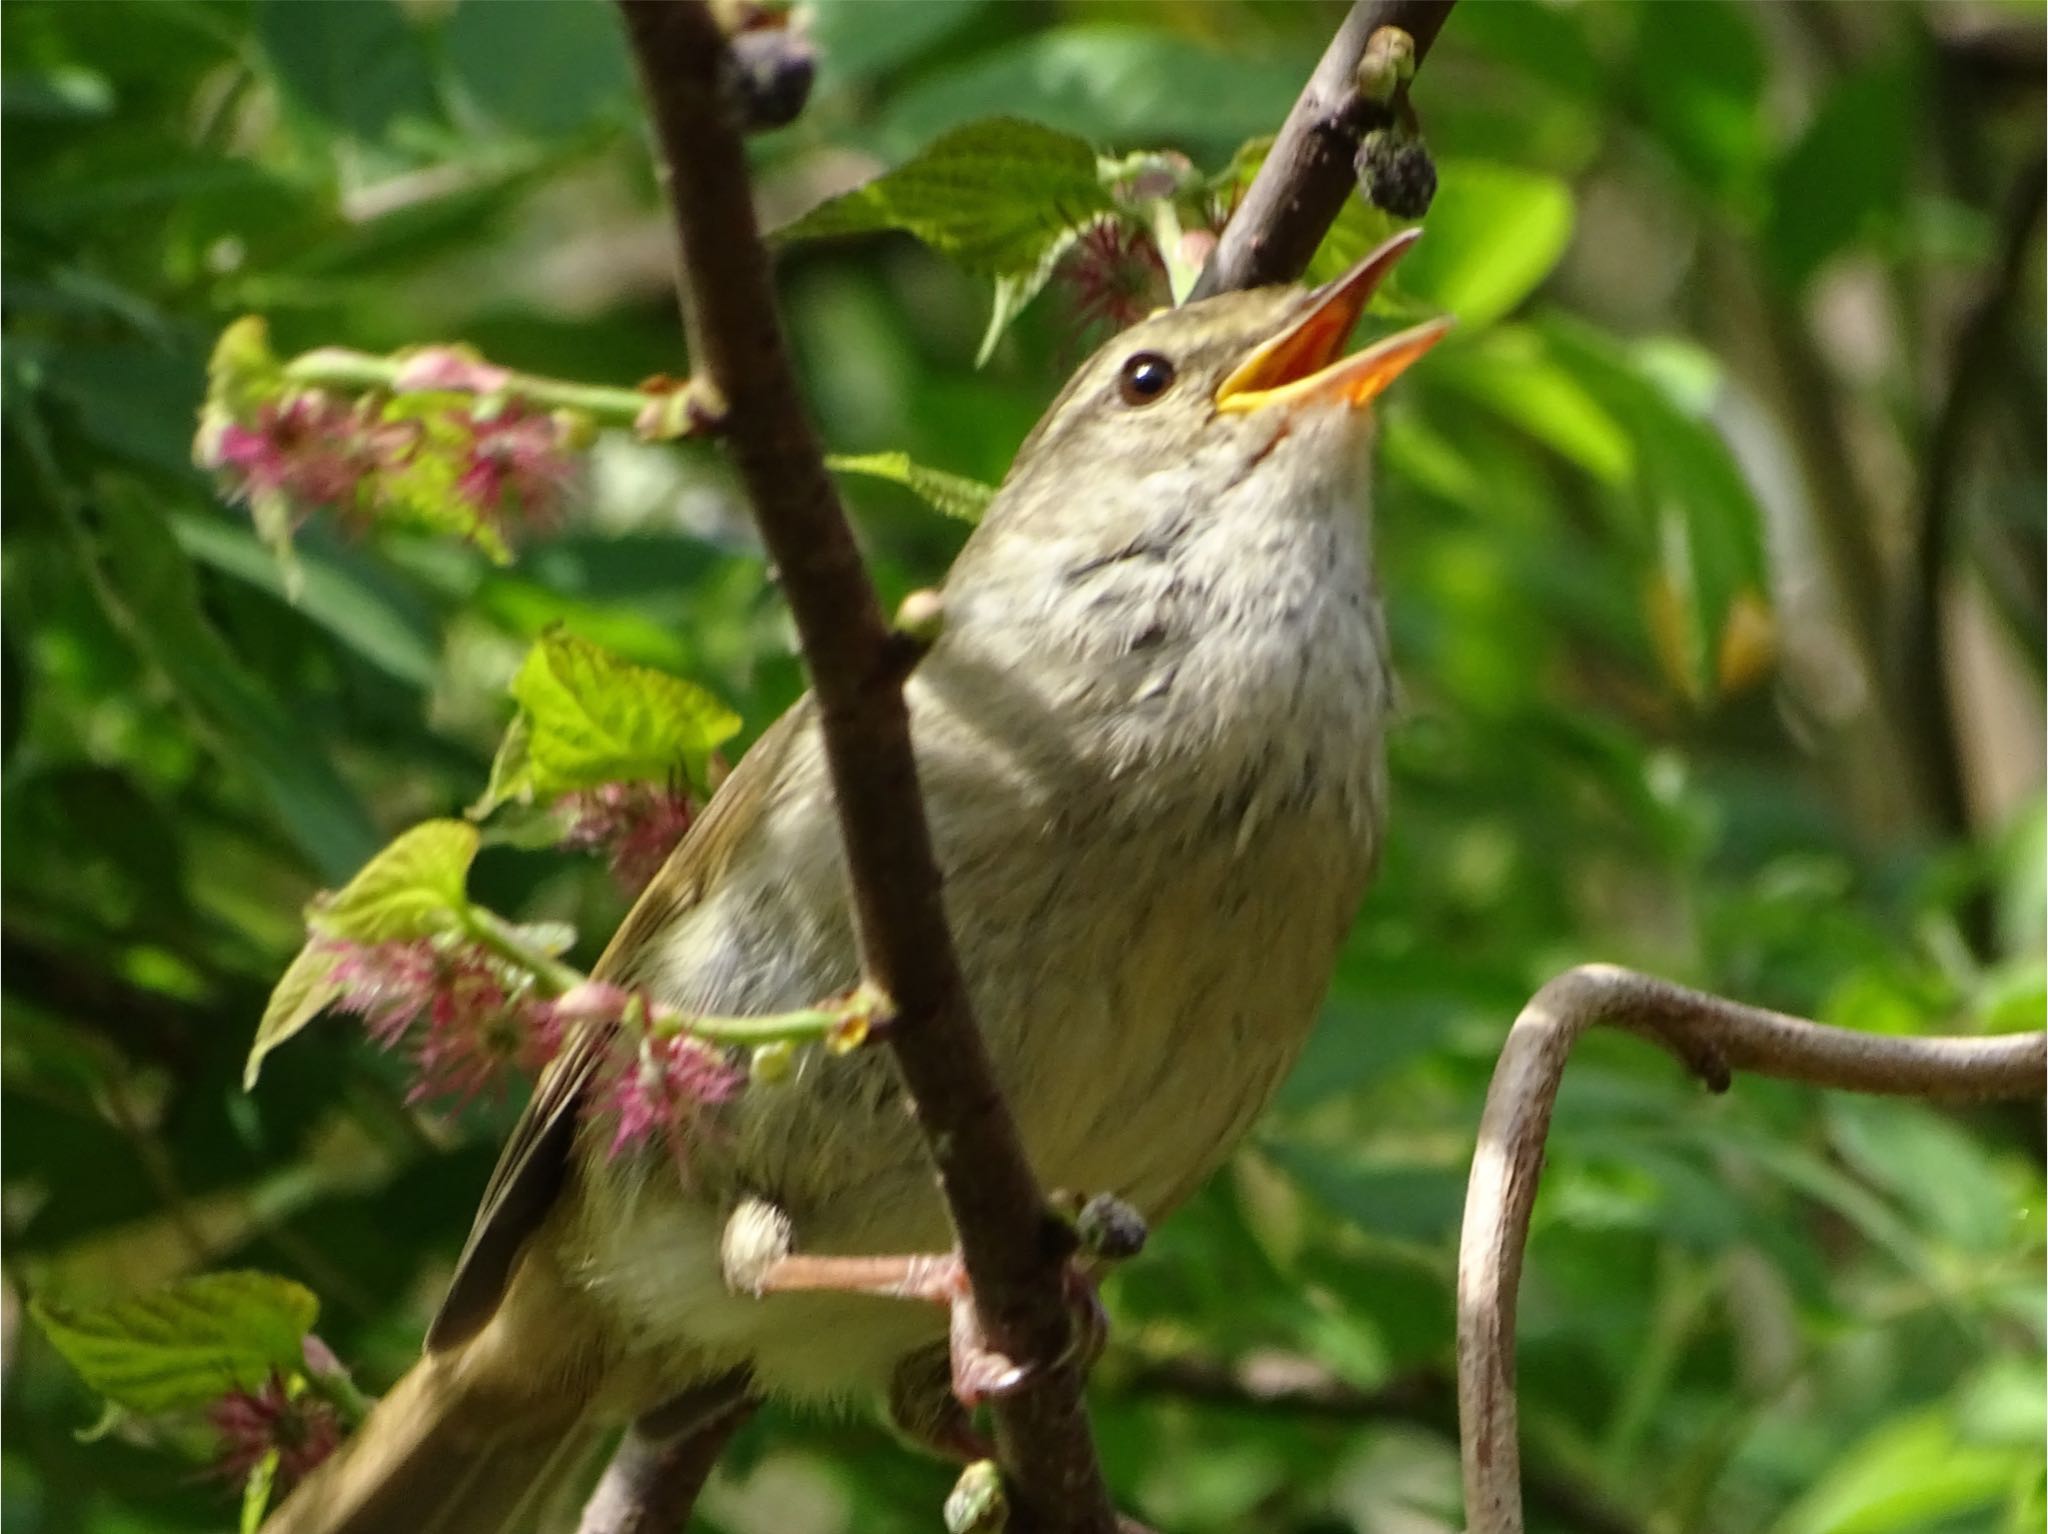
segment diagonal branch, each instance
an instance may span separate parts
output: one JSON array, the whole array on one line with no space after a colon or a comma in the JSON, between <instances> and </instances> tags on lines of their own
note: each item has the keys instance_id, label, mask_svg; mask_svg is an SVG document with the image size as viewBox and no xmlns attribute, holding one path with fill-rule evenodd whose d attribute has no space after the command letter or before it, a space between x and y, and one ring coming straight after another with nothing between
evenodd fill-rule
<instances>
[{"instance_id":1,"label":"diagonal branch","mask_svg":"<svg viewBox=\"0 0 2048 1534\"><path fill-rule=\"evenodd\" d=\"M723 434L788 598L812 681L839 814L865 967L897 1008L888 1039L938 1172L990 1343L1012 1359L1050 1361L1066 1353L1070 1325L1060 1278L1066 1252L995 1082L990 1056L975 1025L949 928L911 745L899 646L884 618L796 386L752 201L728 39L701 0L623 0L626 29L655 130L657 160L672 206L680 260L679 284L693 370L723 397ZM1108 1534L1116 1527L1089 1432L1078 1370L1054 1366L996 1407L1016 1528Z\"/></svg>"},{"instance_id":2,"label":"diagonal branch","mask_svg":"<svg viewBox=\"0 0 2048 1534\"><path fill-rule=\"evenodd\" d=\"M1287 118L1190 295L1192 300L1223 292L1293 281L1301 276L1354 187L1353 160L1365 131L1391 122L1390 108L1363 99L1354 78L1374 32L1392 26L1409 33L1418 67L1434 41L1456 0L1356 0Z\"/></svg>"},{"instance_id":3,"label":"diagonal branch","mask_svg":"<svg viewBox=\"0 0 2048 1534\"><path fill-rule=\"evenodd\" d=\"M1520 1534L1523 1527L1513 1365L1517 1291L1551 1115L1569 1051L1588 1028L1603 1024L1624 1028L1664 1047L1715 1090L1726 1090L1734 1069L1861 1092L1929 1098L1990 1099L2040 1096L2048 1067L2048 1033L1969 1038L1914 1038L1862 1034L1751 1007L1620 968L1589 964L1549 981L1526 1006L1510 1031L1489 1089L1468 1188L1458 1272L1458 1373L1467 1522L1469 1534Z\"/></svg>"}]
</instances>

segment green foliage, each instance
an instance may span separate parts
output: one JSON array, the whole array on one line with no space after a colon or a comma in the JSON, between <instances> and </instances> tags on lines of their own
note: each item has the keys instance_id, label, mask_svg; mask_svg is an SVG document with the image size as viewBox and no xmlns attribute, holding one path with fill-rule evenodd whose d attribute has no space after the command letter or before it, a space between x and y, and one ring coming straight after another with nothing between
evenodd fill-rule
<instances>
[{"instance_id":1,"label":"green foliage","mask_svg":"<svg viewBox=\"0 0 2048 1534\"><path fill-rule=\"evenodd\" d=\"M2010 192L2038 174L2040 91L1995 61L2040 50L2037 10L1946 6L1464 3L1418 75L1413 97L1442 179L1423 239L1367 324L1451 310L1461 327L1382 402L1372 519L1405 709L1391 744L1392 832L1314 1040L1254 1139L1110 1286L1116 1329L1091 1402L1111 1477L1134 1512L1188 1534L1461 1528L1448 1420L1419 1388L1390 1416L1254 1406L1146 1381L1160 1361L1317 1371L1360 1390L1443 1382L1453 1361L1454 1227L1481 1099L1506 1021L1541 980L1576 959L1611 958L1848 1026L1911 1034L2042 1023L2041 605L2039 233L2021 230L2018 297L1995 317L1940 544L1952 731L1896 717L1917 657L1902 645L1935 432L1967 317L1995 285ZM229 1526L234 1495L156 1454L132 1415L92 1444L94 1354L67 1362L72 1295L116 1295L145 1318L203 1268L287 1273L322 1297L322 1335L378 1390L411 1362L514 1105L448 1117L403 1101L402 1061L309 1019L334 996L297 914L325 887L357 931L424 931L465 910L520 952L587 968L622 912L619 891L589 860L511 851L507 804L479 828L453 819L491 777L510 685L521 710L492 792L542 800L617 767L660 781L745 746L802 688L785 619L714 450L604 439L563 517L493 561L415 528L294 525L295 599L250 521L190 459L212 343L241 315L264 315L280 356L463 340L519 372L621 386L681 370L655 189L614 17L591 4L18 4L0 11L8 68L0 718L7 1283L32 1311L10 1354L0 1517L31 1534L170 1534ZM1649 1529L2004 1533L2040 1527L2043 1181L2038 1114L1846 1099L1748 1078L1714 1101L1620 1038L1588 1041L1559 1104L1525 1282L1519 1374L1531 1486L1559 1486ZM888 602L941 579L976 486L992 483L1082 350L1056 268L1076 229L1107 215L1140 232L1199 225L1245 181L1334 23L1323 7L817 0L818 92L803 120L752 145L763 205L792 220L779 274L794 356ZM952 1479L876 1431L770 1411L742 1436L704 1515L720 1534L929 1529ZM281 1309L219 1334L241 1373L294 1362ZM1310 274L1341 271L1393 227L1354 199ZM1949 817L1917 785L1943 755L1966 762L1969 815ZM1878 629L1860 629L1838 550L1876 557ZM1166 149L1189 163L1140 192L1118 166ZM1568 1502L1535 1497L1532 1530L1581 1528ZM238 1090L257 1019L266 1049L261 1092Z\"/></svg>"},{"instance_id":2,"label":"green foliage","mask_svg":"<svg viewBox=\"0 0 2048 1534\"><path fill-rule=\"evenodd\" d=\"M439 819L410 829L385 848L340 890L317 899L308 910L308 925L316 934L338 940L368 944L432 936L457 924L467 906L466 885L470 865L480 844L476 827L461 821Z\"/></svg>"},{"instance_id":3,"label":"green foliage","mask_svg":"<svg viewBox=\"0 0 2048 1534\"><path fill-rule=\"evenodd\" d=\"M710 754L740 730L740 720L708 693L679 678L625 660L556 626L544 632L513 680L511 691L521 710L492 765L489 786L474 813L481 814L506 801L548 803L565 793L618 781L666 782L679 772L701 786Z\"/></svg>"},{"instance_id":4,"label":"green foliage","mask_svg":"<svg viewBox=\"0 0 2048 1534\"><path fill-rule=\"evenodd\" d=\"M1096 154L1084 140L1017 119L994 119L953 129L898 168L817 207L780 232L784 239L805 239L904 230L971 271L993 276L1016 275L1036 269L1063 235L1093 214L1110 212L1113 204L1098 175Z\"/></svg>"},{"instance_id":5,"label":"green foliage","mask_svg":"<svg viewBox=\"0 0 2048 1534\"><path fill-rule=\"evenodd\" d=\"M38 1298L32 1312L45 1335L90 1388L125 1410L146 1414L202 1407L232 1388L255 1388L272 1370L289 1371L301 1367L303 1344L319 1313L318 1298L299 1284L264 1273L218 1272L192 1277L150 1292L83 1308Z\"/></svg>"},{"instance_id":6,"label":"green foliage","mask_svg":"<svg viewBox=\"0 0 2048 1534\"><path fill-rule=\"evenodd\" d=\"M912 462L906 453L896 452L856 455L830 455L826 465L836 472L868 476L902 485L941 513L971 523L980 520L995 492L993 486Z\"/></svg>"}]
</instances>

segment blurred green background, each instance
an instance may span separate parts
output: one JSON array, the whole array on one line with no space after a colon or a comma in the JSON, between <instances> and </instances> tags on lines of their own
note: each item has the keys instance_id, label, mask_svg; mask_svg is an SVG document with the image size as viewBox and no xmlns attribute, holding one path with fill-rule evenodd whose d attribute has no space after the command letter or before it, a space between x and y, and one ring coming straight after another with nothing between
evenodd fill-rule
<instances>
[{"instance_id":1,"label":"blurred green background","mask_svg":"<svg viewBox=\"0 0 2048 1534\"><path fill-rule=\"evenodd\" d=\"M1465 322L1387 401L1375 512L1404 701L1389 852L1307 1056L1250 1145L1111 1288L1116 1337L1093 1392L1109 1475L1132 1510L1170 1529L1419 1534L1460 1527L1448 1406L1455 1228L1481 1095L1504 1029L1529 991L1572 961L1609 958L1856 1029L1982 1033L2043 1023L2042 11L2039 5L1465 0L1414 89L1443 185L1403 298ZM448 545L307 531L296 607L246 524L188 461L207 348L232 317L265 314L280 351L464 339L508 366L620 383L683 370L669 256L614 16L594 0L16 4L4 8L4 711L5 1523L20 1534L226 1528L234 1495L135 1430L84 1443L97 1406L22 1313L27 1295L105 1296L222 1265L286 1272L322 1296L321 1333L376 1391L415 1351L513 1105L448 1120L404 1108L399 1067L339 1022L312 1029L242 1095L240 1061L306 901L407 825L476 797L523 650L550 621L711 686L759 732L800 688L788 627L716 456L605 441L571 524L503 570ZM2043 1179L2040 1113L1878 1103L1751 1080L1712 1100L1639 1044L1596 1038L1568 1074L1524 1283L1521 1369L1533 1524L1544 1531L2027 1532L2043 1525ZM1332 4L815 0L818 89L798 125L755 141L762 216L779 224L976 116L1037 118L1115 152L1172 146L1211 170L1279 121L1343 10ZM989 287L900 236L790 248L780 282L810 396L829 443L993 480L1082 349L1058 281L976 370ZM738 1534L931 1529L950 1476L867 1425L767 1413L747 1430L705 1501L705 1526ZM574 920L592 959L623 904L596 861L489 851L473 888L501 911ZM937 578L964 531L886 485L846 483L887 594Z\"/></svg>"}]
</instances>

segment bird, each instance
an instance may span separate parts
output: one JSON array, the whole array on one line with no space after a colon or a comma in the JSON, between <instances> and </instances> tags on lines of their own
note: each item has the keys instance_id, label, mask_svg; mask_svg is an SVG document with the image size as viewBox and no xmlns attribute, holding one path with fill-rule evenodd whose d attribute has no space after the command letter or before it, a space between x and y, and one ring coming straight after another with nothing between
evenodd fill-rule
<instances>
[{"instance_id":1,"label":"bird","mask_svg":"<svg viewBox=\"0 0 2048 1534\"><path fill-rule=\"evenodd\" d=\"M920 781L972 1010L1041 1185L1114 1195L1154 1223L1190 1197L1244 1135L1301 1052L1375 867L1388 798L1383 744L1396 698L1370 532L1372 402L1449 329L1443 316L1343 352L1367 302L1417 236L1405 231L1326 284L1232 291L1152 314L1111 339L1081 365L1036 425L942 583L943 629L904 685ZM681 1431L763 1398L823 1406L879 1402L902 1430L946 1453L973 1444L944 1308L869 1290L777 1287L778 1262L945 1252L953 1240L928 1156L886 1052L805 1050L786 1077L704 1109L686 1144L620 1153L588 1110L616 1031L588 1026L548 1066L502 1154L422 1356L343 1446L272 1512L265 1534L473 1534L531 1528L608 1433L637 1420ZM855 924L816 707L804 697L758 738L630 912L593 974L686 1011L726 1015L783 1013L847 991L861 980ZM978 1383L1003 1389L1028 1360Z\"/></svg>"}]
</instances>

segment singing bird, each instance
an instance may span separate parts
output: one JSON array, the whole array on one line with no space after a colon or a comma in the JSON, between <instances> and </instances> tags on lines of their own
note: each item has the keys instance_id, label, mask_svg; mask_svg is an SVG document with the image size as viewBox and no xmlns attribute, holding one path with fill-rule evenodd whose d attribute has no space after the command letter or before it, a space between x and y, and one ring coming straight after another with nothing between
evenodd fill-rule
<instances>
[{"instance_id":1,"label":"singing bird","mask_svg":"<svg viewBox=\"0 0 2048 1534\"><path fill-rule=\"evenodd\" d=\"M1438 319L1342 355L1363 306L1414 236L1391 239L1332 284L1229 293L1153 315L1112 339L1080 368L1037 425L943 584L944 631L906 685L919 771L972 1008L1042 1184L1118 1196L1155 1222L1189 1197L1241 1137L1299 1054L1374 866L1386 798L1382 744L1393 686L1369 537L1369 404L1449 327ZM757 1399L883 1402L904 1430L945 1450L973 1442L950 1386L1000 1388L1014 1375L948 1354L944 1308L870 1292L777 1292L778 1259L942 1252L953 1240L932 1171L890 1063L880 1051L808 1052L790 1078L711 1107L687 1146L620 1155L581 1110L617 1039L592 1026L550 1065L494 1174L424 1356L265 1526L269 1534L471 1534L531 1527L604 1434L636 1419L687 1432ZM685 1010L726 1015L786 1012L844 992L860 980L853 916L816 710L803 700L762 736L638 902L596 972Z\"/></svg>"}]
</instances>

